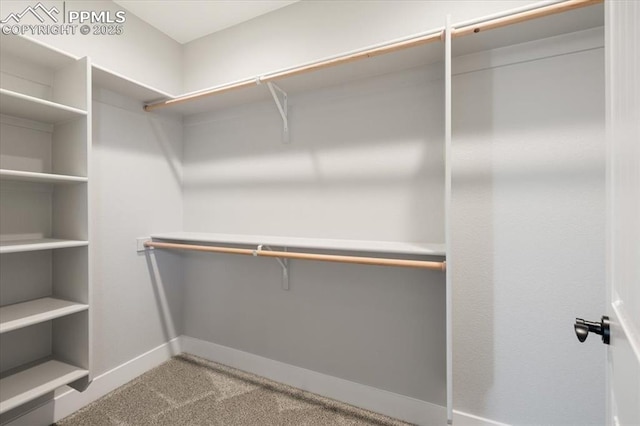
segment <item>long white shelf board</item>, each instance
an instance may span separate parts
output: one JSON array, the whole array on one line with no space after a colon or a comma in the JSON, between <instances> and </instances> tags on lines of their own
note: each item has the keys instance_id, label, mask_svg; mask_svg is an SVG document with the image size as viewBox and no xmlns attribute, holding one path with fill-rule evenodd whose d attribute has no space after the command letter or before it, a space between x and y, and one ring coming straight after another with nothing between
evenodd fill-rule
<instances>
[{"instance_id":1,"label":"long white shelf board","mask_svg":"<svg viewBox=\"0 0 640 426\"><path fill-rule=\"evenodd\" d=\"M5 241L0 242L0 254L22 252L56 249L78 247L87 246L89 241L55 239L51 238L46 238L44 239L25 240Z\"/></svg>"},{"instance_id":2,"label":"long white shelf board","mask_svg":"<svg viewBox=\"0 0 640 426\"><path fill-rule=\"evenodd\" d=\"M103 88L126 96L137 100L141 102L152 102L159 99L172 98L173 95L150 86L144 83L134 80L116 72L107 69L93 63L92 68L92 82L94 87Z\"/></svg>"},{"instance_id":3,"label":"long white shelf board","mask_svg":"<svg viewBox=\"0 0 640 426\"><path fill-rule=\"evenodd\" d=\"M60 50L39 41L22 36L10 35L0 35L0 47L4 53L18 57L26 61L53 69L60 69L76 62L80 58ZM97 64L92 63L92 82L94 86L108 89L143 102L150 102L155 100L175 97L170 93L157 89L146 84L132 79Z\"/></svg>"},{"instance_id":4,"label":"long white shelf board","mask_svg":"<svg viewBox=\"0 0 640 426\"><path fill-rule=\"evenodd\" d=\"M372 55L365 59L346 63L312 72L276 79L275 83L290 95L289 101L298 93L338 86L363 79L423 66L429 64L443 63L445 58L444 53L444 42L435 42L381 55ZM604 8L601 3L588 7L584 7L495 29L483 31L454 39L452 45L454 57L532 41L602 26L604 22ZM181 97L219 89L250 80L255 80L256 84L237 90L221 91L212 96L196 97L188 102L174 104L166 109L177 111L186 116L228 108L243 104L270 101L271 95L265 84L258 84L259 78L273 74L277 71L265 72L252 78L230 82L177 95ZM462 28L471 24L496 18L495 14L472 21L453 23L454 28ZM290 64L300 66L310 64Z\"/></svg>"},{"instance_id":5,"label":"long white shelf board","mask_svg":"<svg viewBox=\"0 0 640 426\"><path fill-rule=\"evenodd\" d=\"M534 41L593 28L604 26L604 4L601 3L546 16L515 24L476 33L454 39L452 45L452 56L454 57L507 46ZM465 23L455 23L454 27L459 28L472 22ZM485 20L481 17L480 21Z\"/></svg>"},{"instance_id":6,"label":"long white shelf board","mask_svg":"<svg viewBox=\"0 0 640 426\"><path fill-rule=\"evenodd\" d=\"M260 244L279 247L343 251L364 252L398 254L445 256L445 244L438 244L411 242L399 242L352 240L307 238L251 235L183 232L176 232L172 233L160 233L151 235L152 240L157 240L192 243L227 244L256 246Z\"/></svg>"},{"instance_id":7,"label":"long white shelf board","mask_svg":"<svg viewBox=\"0 0 640 426\"><path fill-rule=\"evenodd\" d=\"M1 34L0 37L0 47L3 53L18 57L24 61L38 65L47 67L54 70L60 69L73 64L78 58L74 56L34 39L14 34L8 35Z\"/></svg>"},{"instance_id":8,"label":"long white shelf board","mask_svg":"<svg viewBox=\"0 0 640 426\"><path fill-rule=\"evenodd\" d=\"M88 305L49 297L38 299L6 306L0 308L0 334L29 326L64 316L83 311L88 309Z\"/></svg>"},{"instance_id":9,"label":"long white shelf board","mask_svg":"<svg viewBox=\"0 0 640 426\"><path fill-rule=\"evenodd\" d=\"M67 121L87 115L87 112L79 109L49 101L19 93L4 89L0 89L0 113L11 116L47 123L53 124Z\"/></svg>"},{"instance_id":10,"label":"long white shelf board","mask_svg":"<svg viewBox=\"0 0 640 426\"><path fill-rule=\"evenodd\" d=\"M316 71L279 79L274 82L289 95L289 103L293 95L342 85L368 78L372 78L444 61L444 44L437 42L423 45L382 55L375 55L368 58ZM233 107L245 104L267 101L271 102L272 96L266 84L257 84L257 78L271 73L266 72L259 76L254 76L256 84L245 88L194 99L188 102L173 105L165 109L179 112L184 115L188 115L227 109ZM225 84L178 95L187 96L215 89L227 85ZM329 58L317 58L321 60Z\"/></svg>"},{"instance_id":11,"label":"long white shelf board","mask_svg":"<svg viewBox=\"0 0 640 426\"><path fill-rule=\"evenodd\" d=\"M0 169L0 179L2 180L25 181L30 182L53 183L59 184L72 183L81 183L89 181L87 177L66 175L46 173L24 171L4 169Z\"/></svg>"},{"instance_id":12,"label":"long white shelf board","mask_svg":"<svg viewBox=\"0 0 640 426\"><path fill-rule=\"evenodd\" d=\"M0 380L0 414L8 411L34 399L53 391L59 387L66 385L88 375L88 371L84 369L58 361L50 360L18 373L9 376Z\"/></svg>"}]
</instances>

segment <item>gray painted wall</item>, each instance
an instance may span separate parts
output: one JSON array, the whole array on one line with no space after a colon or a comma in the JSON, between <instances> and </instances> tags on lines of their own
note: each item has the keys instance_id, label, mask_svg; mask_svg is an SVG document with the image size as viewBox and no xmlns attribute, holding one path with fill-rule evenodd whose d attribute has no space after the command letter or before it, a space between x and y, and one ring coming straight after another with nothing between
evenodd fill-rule
<instances>
[{"instance_id":1,"label":"gray painted wall","mask_svg":"<svg viewBox=\"0 0 640 426\"><path fill-rule=\"evenodd\" d=\"M291 97L291 144L281 143L281 122L271 102L185 119L184 188L185 231L235 233L371 240L443 242L443 95L442 64ZM407 269L341 265L299 261L291 261L291 291L280 290L281 268L274 260L245 257L188 255L185 268L185 334L312 370L439 404L445 406L445 328L444 273Z\"/></svg>"},{"instance_id":2,"label":"gray painted wall","mask_svg":"<svg viewBox=\"0 0 640 426\"><path fill-rule=\"evenodd\" d=\"M180 120L151 115L143 112L139 105L109 92L94 93L93 112L93 157L90 177L92 200L92 247L93 307L94 377L120 365L182 333L182 263L179 255L164 252L149 257L135 252L135 239L159 229L179 229L182 221L181 167L182 145L182 128Z\"/></svg>"},{"instance_id":3,"label":"gray painted wall","mask_svg":"<svg viewBox=\"0 0 640 426\"><path fill-rule=\"evenodd\" d=\"M510 424L605 424L604 346L596 338L580 345L571 327L575 317L599 318L604 311L605 232L604 49L597 49L456 75L453 81L453 220L454 352L454 405L455 409Z\"/></svg>"}]
</instances>

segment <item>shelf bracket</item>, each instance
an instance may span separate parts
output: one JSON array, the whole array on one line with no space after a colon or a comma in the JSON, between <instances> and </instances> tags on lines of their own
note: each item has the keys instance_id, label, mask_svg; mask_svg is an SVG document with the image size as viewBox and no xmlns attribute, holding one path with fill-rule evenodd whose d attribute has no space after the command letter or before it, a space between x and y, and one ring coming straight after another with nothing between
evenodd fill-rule
<instances>
[{"instance_id":1,"label":"shelf bracket","mask_svg":"<svg viewBox=\"0 0 640 426\"><path fill-rule=\"evenodd\" d=\"M282 269L282 290L289 290L289 259L276 258L275 259L280 265ZM257 249L253 252L254 256L258 256L260 251L262 251L264 246L268 250L272 250L270 246L264 245L257 245ZM283 251L287 251L287 247L283 247Z\"/></svg>"},{"instance_id":2,"label":"shelf bracket","mask_svg":"<svg viewBox=\"0 0 640 426\"><path fill-rule=\"evenodd\" d=\"M271 82L267 82L267 85L271 93L275 103L282 118L283 122L283 134L282 138L284 143L290 143L288 120L288 97L286 92L282 90L279 86ZM281 102L277 92L279 92L282 96L282 102Z\"/></svg>"}]
</instances>

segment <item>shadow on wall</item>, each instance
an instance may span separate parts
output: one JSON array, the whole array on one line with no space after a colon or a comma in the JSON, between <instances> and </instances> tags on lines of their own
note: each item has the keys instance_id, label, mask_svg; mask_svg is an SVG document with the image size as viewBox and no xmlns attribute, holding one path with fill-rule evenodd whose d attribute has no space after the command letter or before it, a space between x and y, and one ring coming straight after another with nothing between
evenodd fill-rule
<instances>
[{"instance_id":1,"label":"shadow on wall","mask_svg":"<svg viewBox=\"0 0 640 426\"><path fill-rule=\"evenodd\" d=\"M442 82L438 73L425 72L423 68L374 78L356 84L336 87L291 97L291 144L281 143L282 124L273 105L264 103L218 113L188 117L185 121L184 191L185 203L185 224L192 230L214 232L223 225L226 232L286 235L348 239L443 242L443 155Z\"/></svg>"},{"instance_id":2,"label":"shadow on wall","mask_svg":"<svg viewBox=\"0 0 640 426\"><path fill-rule=\"evenodd\" d=\"M171 257L182 256L180 254L147 249L143 254L145 258L155 298L158 317L164 336L164 341L169 342L182 334L182 309L175 304L169 301L176 298L169 292L182 292L182 283L166 283L165 280L174 280L178 277L182 280L183 274L176 274L174 270L177 264L175 261L171 262L166 258ZM180 349L177 343L172 343L170 348L172 356L180 353ZM179 265L183 265L180 260Z\"/></svg>"},{"instance_id":3,"label":"shadow on wall","mask_svg":"<svg viewBox=\"0 0 640 426\"><path fill-rule=\"evenodd\" d=\"M182 182L182 169L181 164L182 156L182 152L176 152L176 146L175 142L170 140L168 136L172 133L167 128L165 119L151 115L148 115L147 120L154 136L153 140L157 142L158 147L170 169L173 176L176 182ZM145 112L144 114L149 114Z\"/></svg>"}]
</instances>

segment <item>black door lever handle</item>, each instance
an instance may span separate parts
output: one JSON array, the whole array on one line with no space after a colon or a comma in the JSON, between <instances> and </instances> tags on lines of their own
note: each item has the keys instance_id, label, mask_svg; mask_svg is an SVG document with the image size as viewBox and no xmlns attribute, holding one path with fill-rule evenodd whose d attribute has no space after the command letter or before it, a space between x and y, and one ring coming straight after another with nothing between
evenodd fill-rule
<instances>
[{"instance_id":1,"label":"black door lever handle","mask_svg":"<svg viewBox=\"0 0 640 426\"><path fill-rule=\"evenodd\" d=\"M602 340L604 344L610 344L610 332L609 317L602 315L601 322L597 322L587 321L577 317L574 326L575 332L577 337L580 342L584 342L588 336L589 332L591 332L602 336Z\"/></svg>"}]
</instances>

